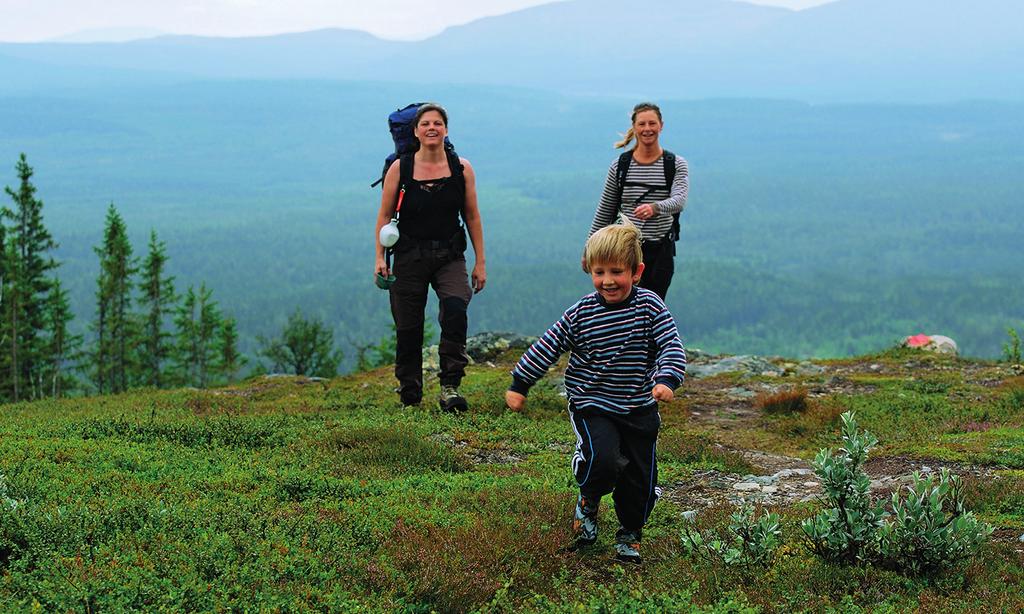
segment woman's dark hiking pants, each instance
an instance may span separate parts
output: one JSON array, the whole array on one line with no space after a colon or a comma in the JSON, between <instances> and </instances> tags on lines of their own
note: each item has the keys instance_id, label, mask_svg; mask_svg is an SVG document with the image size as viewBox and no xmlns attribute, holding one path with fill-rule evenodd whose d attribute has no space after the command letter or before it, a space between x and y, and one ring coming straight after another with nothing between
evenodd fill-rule
<instances>
[{"instance_id":1,"label":"woman's dark hiking pants","mask_svg":"<svg viewBox=\"0 0 1024 614\"><path fill-rule=\"evenodd\" d=\"M425 310L429 286L433 287L440 303L439 323L441 329L439 347L440 369L440 384L458 386L463 378L469 359L466 353L467 321L467 309L472 293L469 285L465 258L462 253L454 250L444 242L423 242L396 249L393 271L397 279L390 289L391 310L396 327L396 352L395 375L399 382L402 401L413 405L421 400L423 387L422 356Z\"/></svg>"},{"instance_id":2,"label":"woman's dark hiking pants","mask_svg":"<svg viewBox=\"0 0 1024 614\"><path fill-rule=\"evenodd\" d=\"M667 237L659 241L644 241L642 245L642 254L645 267L638 285L654 292L664 300L673 277L674 271L675 242Z\"/></svg>"}]
</instances>

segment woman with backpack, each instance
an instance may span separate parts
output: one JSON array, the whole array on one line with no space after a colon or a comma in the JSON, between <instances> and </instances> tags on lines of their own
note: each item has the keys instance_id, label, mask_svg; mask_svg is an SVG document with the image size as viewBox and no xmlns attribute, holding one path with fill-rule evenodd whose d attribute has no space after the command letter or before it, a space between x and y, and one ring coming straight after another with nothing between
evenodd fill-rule
<instances>
[{"instance_id":1,"label":"woman with backpack","mask_svg":"<svg viewBox=\"0 0 1024 614\"><path fill-rule=\"evenodd\" d=\"M439 405L445 412L467 410L467 402L457 391L469 360L466 351L467 307L473 293L480 292L486 284L484 244L473 169L468 160L458 157L446 144L448 115L440 105L429 103L420 106L416 112L413 131L420 145L414 153L403 155L390 166L385 175L382 200L376 227L376 272L379 285L389 286L391 308L396 330L396 352L395 373L400 385L399 392L403 405L418 405L423 395L422 354L425 309L429 287L433 286L440 303L440 336L439 347L441 391ZM399 239L393 248L394 262L390 267L383 245L377 240L382 230L397 214ZM467 246L466 230L476 255L470 283L464 253Z\"/></svg>"},{"instance_id":2,"label":"woman with backpack","mask_svg":"<svg viewBox=\"0 0 1024 614\"><path fill-rule=\"evenodd\" d=\"M624 148L635 139L636 145L619 156L610 166L603 192L588 237L598 230L615 222L620 212L641 230L644 270L638 285L653 291L664 300L674 272L675 241L679 238L679 216L685 206L688 192L688 168L686 160L661 147L659 137L664 125L659 107L649 101L635 105L631 117L632 124L622 140L615 144L615 148ZM584 259L581 263L585 272L587 268Z\"/></svg>"}]
</instances>

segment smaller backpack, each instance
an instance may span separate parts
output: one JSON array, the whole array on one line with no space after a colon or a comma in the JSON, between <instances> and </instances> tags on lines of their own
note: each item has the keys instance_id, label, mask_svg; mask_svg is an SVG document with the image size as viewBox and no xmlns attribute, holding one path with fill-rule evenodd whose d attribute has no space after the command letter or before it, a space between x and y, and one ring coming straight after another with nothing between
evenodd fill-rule
<instances>
[{"instance_id":1,"label":"smaller backpack","mask_svg":"<svg viewBox=\"0 0 1024 614\"><path fill-rule=\"evenodd\" d=\"M421 102L410 104L389 114L388 119L389 128L395 145L395 151L386 157L380 178L370 185L374 187L382 183L389 169L396 159L406 154L415 153L419 147L419 143L414 134L414 125L416 114L420 106L426 103ZM454 147L446 136L444 142L446 153L455 154Z\"/></svg>"},{"instance_id":2,"label":"smaller backpack","mask_svg":"<svg viewBox=\"0 0 1024 614\"><path fill-rule=\"evenodd\" d=\"M644 198L651 191L662 186L651 186L647 184L627 181L628 170L632 160L632 150L620 154L617 170L618 200L621 204L624 188L628 185L648 188L648 192L644 194ZM663 149L663 162L666 188L670 193L676 172L676 155L668 150ZM673 221L671 229L667 237L674 241L678 241L680 234L680 212L675 212L673 216Z\"/></svg>"}]
</instances>

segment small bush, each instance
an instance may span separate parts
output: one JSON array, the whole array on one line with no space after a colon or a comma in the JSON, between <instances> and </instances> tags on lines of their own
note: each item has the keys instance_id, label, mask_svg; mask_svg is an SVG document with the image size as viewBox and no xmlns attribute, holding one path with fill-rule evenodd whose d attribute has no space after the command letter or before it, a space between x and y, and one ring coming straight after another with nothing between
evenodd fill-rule
<instances>
[{"instance_id":1,"label":"small bush","mask_svg":"<svg viewBox=\"0 0 1024 614\"><path fill-rule=\"evenodd\" d=\"M755 406L767 413L804 413L808 408L808 403L807 399L808 391L801 387L793 389L780 391L774 394L761 393L756 397Z\"/></svg>"},{"instance_id":2,"label":"small bush","mask_svg":"<svg viewBox=\"0 0 1024 614\"><path fill-rule=\"evenodd\" d=\"M699 532L689 521L684 527L682 537L683 546L689 554L706 560L749 569L756 567L767 567L772 563L776 551L781 543L780 538L782 533L779 515L765 510L760 518L755 519L755 510L753 504L745 503L731 514L726 536L721 536L708 532Z\"/></svg>"},{"instance_id":3,"label":"small bush","mask_svg":"<svg viewBox=\"0 0 1024 614\"><path fill-rule=\"evenodd\" d=\"M942 470L936 481L930 476L922 477L916 471L905 498L901 499L898 492L892 495L893 521L883 526L879 533L879 559L887 567L917 574L931 572L963 562L975 553L993 531L993 527L977 520L974 514L965 510L963 483L957 476L952 476L946 468Z\"/></svg>"},{"instance_id":4,"label":"small bush","mask_svg":"<svg viewBox=\"0 0 1024 614\"><path fill-rule=\"evenodd\" d=\"M872 503L870 495L870 481L863 468L868 452L879 441L867 432L859 433L854 413L847 412L841 415L843 448L834 456L831 449L821 449L813 463L815 472L821 480L826 508L813 517L803 521L802 528L814 553L830 561L850 564L868 560L875 555L878 531L886 514L881 505Z\"/></svg>"},{"instance_id":5,"label":"small bush","mask_svg":"<svg viewBox=\"0 0 1024 614\"><path fill-rule=\"evenodd\" d=\"M1013 327L1007 327L1007 333L1010 339L1009 343L1004 343L1003 348L1003 357L1005 361L1014 364L1021 364L1022 360L1020 345L1020 338L1018 333Z\"/></svg>"},{"instance_id":6,"label":"small bush","mask_svg":"<svg viewBox=\"0 0 1024 614\"><path fill-rule=\"evenodd\" d=\"M901 499L898 492L892 495L892 522L887 522L888 513L870 498L870 481L862 469L868 452L878 441L871 434L858 432L853 412L842 414L844 446L836 457L827 449L821 450L814 462L815 472L821 478L827 508L801 524L813 552L829 561L847 563L873 562L898 571L916 574L928 573L963 562L975 553L993 531L992 527L979 521L965 509L963 483L944 468L936 482L930 477L923 478L915 472L906 497Z\"/></svg>"}]
</instances>

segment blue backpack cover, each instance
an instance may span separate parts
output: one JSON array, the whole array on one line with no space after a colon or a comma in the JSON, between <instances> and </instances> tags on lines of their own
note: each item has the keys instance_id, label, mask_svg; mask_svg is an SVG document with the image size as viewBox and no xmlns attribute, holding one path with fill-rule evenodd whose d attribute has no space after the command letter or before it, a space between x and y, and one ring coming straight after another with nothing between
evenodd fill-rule
<instances>
[{"instance_id":1,"label":"blue backpack cover","mask_svg":"<svg viewBox=\"0 0 1024 614\"><path fill-rule=\"evenodd\" d=\"M374 187L383 182L387 172L396 159L408 153L415 153L419 147L419 143L414 134L414 124L417 111L423 102L410 104L389 114L388 119L389 128L395 147L394 151L386 157L380 178L370 185ZM447 152L454 154L454 145L445 137L444 145Z\"/></svg>"}]
</instances>

